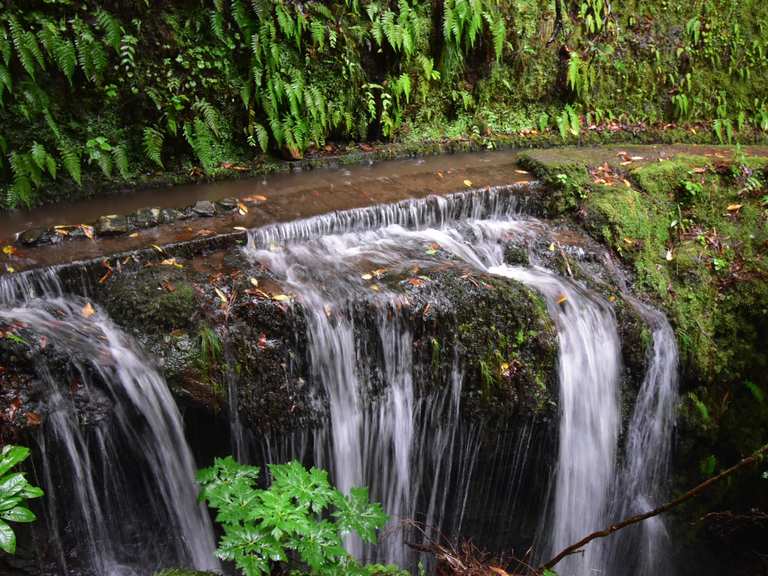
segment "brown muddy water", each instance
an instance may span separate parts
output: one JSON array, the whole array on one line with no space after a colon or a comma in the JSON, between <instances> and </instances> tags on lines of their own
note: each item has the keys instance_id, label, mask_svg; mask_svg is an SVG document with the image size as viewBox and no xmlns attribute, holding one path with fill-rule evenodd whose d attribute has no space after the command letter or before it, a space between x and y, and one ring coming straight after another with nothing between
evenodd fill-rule
<instances>
[{"instance_id":1,"label":"brown muddy water","mask_svg":"<svg viewBox=\"0 0 768 576\"><path fill-rule=\"evenodd\" d=\"M334 211L458 191L463 189L523 182L534 177L515 166L517 153L509 151L491 151L378 162L362 165L268 175L260 178L153 189L117 196L100 197L42 207L33 210L0 215L0 243L9 244L19 232L29 228L90 223L107 214L127 214L146 207L181 208L202 200L216 201L224 198L257 199L246 214L233 214L182 221L112 238L82 239L33 248L19 248L13 256L3 259L17 271L75 260L89 259L148 246L152 244L161 245L228 233L241 228L251 228L271 223L288 221Z\"/></svg>"}]
</instances>

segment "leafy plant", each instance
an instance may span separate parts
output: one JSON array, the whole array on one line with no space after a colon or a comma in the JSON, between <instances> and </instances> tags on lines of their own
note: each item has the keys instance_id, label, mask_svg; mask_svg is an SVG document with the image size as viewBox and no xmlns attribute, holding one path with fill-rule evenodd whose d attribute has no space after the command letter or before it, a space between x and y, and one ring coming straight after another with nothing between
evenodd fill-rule
<instances>
[{"instance_id":1,"label":"leafy plant","mask_svg":"<svg viewBox=\"0 0 768 576\"><path fill-rule=\"evenodd\" d=\"M35 514L26 506L26 500L43 496L43 490L28 483L23 472L13 472L12 469L28 458L30 451L25 447L10 445L5 445L0 453L0 549L10 554L14 554L16 549L16 537L13 529L9 522L22 523L34 522L36 518Z\"/></svg>"},{"instance_id":2,"label":"leafy plant","mask_svg":"<svg viewBox=\"0 0 768 576\"><path fill-rule=\"evenodd\" d=\"M379 574L386 569L380 566L361 566L343 547L343 537L353 533L372 544L376 539L376 531L388 521L380 506L369 502L367 488L353 488L347 496L330 486L327 472L316 468L306 469L298 462L270 466L271 484L268 489L257 488L259 468L237 463L232 457L215 460L213 466L198 472L198 482L202 485L201 498L217 511L217 521L223 525L224 533L219 543L217 554L221 559L233 561L247 576L270 574L276 566L300 568L302 572L315 575Z\"/></svg>"}]
</instances>

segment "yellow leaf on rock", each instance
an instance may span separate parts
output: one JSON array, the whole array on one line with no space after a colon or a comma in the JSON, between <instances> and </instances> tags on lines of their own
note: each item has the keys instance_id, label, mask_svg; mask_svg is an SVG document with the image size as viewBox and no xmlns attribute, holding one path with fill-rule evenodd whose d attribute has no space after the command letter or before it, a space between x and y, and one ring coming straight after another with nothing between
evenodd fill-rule
<instances>
[{"instance_id":1,"label":"yellow leaf on rock","mask_svg":"<svg viewBox=\"0 0 768 576\"><path fill-rule=\"evenodd\" d=\"M238 211L240 215L244 215L248 213L248 207L244 204L240 202L238 204Z\"/></svg>"},{"instance_id":2,"label":"yellow leaf on rock","mask_svg":"<svg viewBox=\"0 0 768 576\"><path fill-rule=\"evenodd\" d=\"M161 254L164 254L165 252L163 248L155 244L151 244L151 247Z\"/></svg>"},{"instance_id":3,"label":"yellow leaf on rock","mask_svg":"<svg viewBox=\"0 0 768 576\"><path fill-rule=\"evenodd\" d=\"M161 261L161 265L172 266L178 268L184 268L182 267L184 266L177 262L175 258L168 258Z\"/></svg>"},{"instance_id":4,"label":"yellow leaf on rock","mask_svg":"<svg viewBox=\"0 0 768 576\"><path fill-rule=\"evenodd\" d=\"M82 315L86 318L89 318L95 314L95 310L90 302L87 302L83 307L81 310Z\"/></svg>"},{"instance_id":5,"label":"yellow leaf on rock","mask_svg":"<svg viewBox=\"0 0 768 576\"><path fill-rule=\"evenodd\" d=\"M472 186L472 184L471 180L465 179L463 182L465 186L470 187Z\"/></svg>"},{"instance_id":6,"label":"yellow leaf on rock","mask_svg":"<svg viewBox=\"0 0 768 576\"><path fill-rule=\"evenodd\" d=\"M557 304L560 305L566 302L567 300L567 296L565 295L560 295L560 296L557 301Z\"/></svg>"},{"instance_id":7,"label":"yellow leaf on rock","mask_svg":"<svg viewBox=\"0 0 768 576\"><path fill-rule=\"evenodd\" d=\"M283 302L290 301L291 297L287 295L283 294L274 294L276 295L272 295L272 299L279 302Z\"/></svg>"},{"instance_id":8,"label":"yellow leaf on rock","mask_svg":"<svg viewBox=\"0 0 768 576\"><path fill-rule=\"evenodd\" d=\"M737 211L741 209L743 205L741 204L731 204L727 206L726 210L730 212Z\"/></svg>"},{"instance_id":9,"label":"yellow leaf on rock","mask_svg":"<svg viewBox=\"0 0 768 576\"><path fill-rule=\"evenodd\" d=\"M215 287L214 289L216 294L222 302L222 303L227 304L228 300L226 296L219 288Z\"/></svg>"},{"instance_id":10,"label":"yellow leaf on rock","mask_svg":"<svg viewBox=\"0 0 768 576\"><path fill-rule=\"evenodd\" d=\"M253 277L249 277L249 281L252 286L257 287L258 287L259 283L257 279Z\"/></svg>"},{"instance_id":11,"label":"yellow leaf on rock","mask_svg":"<svg viewBox=\"0 0 768 576\"><path fill-rule=\"evenodd\" d=\"M79 227L83 232L88 239L93 239L94 235L94 230L93 226L87 225L82 223Z\"/></svg>"},{"instance_id":12,"label":"yellow leaf on rock","mask_svg":"<svg viewBox=\"0 0 768 576\"><path fill-rule=\"evenodd\" d=\"M17 248L11 245L5 245L2 250L4 254L8 255L12 255L16 253Z\"/></svg>"}]
</instances>

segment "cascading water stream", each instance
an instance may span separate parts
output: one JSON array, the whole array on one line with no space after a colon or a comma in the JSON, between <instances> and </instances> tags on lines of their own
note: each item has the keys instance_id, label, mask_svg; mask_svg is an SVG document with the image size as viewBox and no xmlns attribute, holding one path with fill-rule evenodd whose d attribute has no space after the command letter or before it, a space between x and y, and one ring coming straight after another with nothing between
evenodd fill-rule
<instances>
[{"instance_id":1,"label":"cascading water stream","mask_svg":"<svg viewBox=\"0 0 768 576\"><path fill-rule=\"evenodd\" d=\"M663 314L625 294L627 299L641 315L652 329L652 344L645 376L637 397L627 432L624 464L618 474L615 519L620 519L651 510L661 504L669 471L669 461L677 398L677 379L678 355L674 331ZM614 571L625 570L631 565L633 575L650 576L670 573L668 562L669 541L663 518L657 516L649 519L637 526L617 535L610 564Z\"/></svg>"},{"instance_id":2,"label":"cascading water stream","mask_svg":"<svg viewBox=\"0 0 768 576\"><path fill-rule=\"evenodd\" d=\"M400 386L408 364L401 345L400 355L385 354L385 374L392 388L377 417L366 419L362 401L364 388L357 378L354 351L354 331L348 314L330 321L342 304L356 297L370 298L370 289L360 282L360 263L391 270L423 265L445 256L424 257L424 245L439 245L441 249L480 271L517 280L541 292L557 325L560 342L559 370L561 410L560 443L549 549L558 550L603 525L607 519L614 480L619 423L618 400L620 349L615 318L607 302L546 270L505 266L501 241L511 235L534 236L541 225L535 221L513 217L514 204L499 202L494 191L481 202L466 200L458 212L469 220L460 223L450 216L451 207L445 200L433 200L432 211L424 211L430 204L401 204L399 213L392 206L377 218L363 218L360 210L355 221L390 225L373 231L339 233L346 225L354 229L354 217L334 215L320 221L309 221L278 228L250 237L248 255L274 272L298 294L309 317L313 365L318 369L329 398L336 482L345 488L367 480L362 462L389 454L393 460L378 472L387 475L389 494L384 497L385 508L398 511L407 509L407 493L398 489L412 474L402 459L410 448L390 449L392 438L408 447L413 440L413 416L404 417L412 404L412 386ZM594 545L580 558L570 558L565 565L566 573L585 574L604 567L605 559L600 545ZM406 333L384 323L378 329L386 350ZM372 421L375 442L367 444L360 439ZM320 287L335 294L334 301L319 297ZM401 225L407 222L418 229L410 231ZM481 215L491 220L471 219ZM387 560L397 560L387 553Z\"/></svg>"},{"instance_id":3,"label":"cascading water stream","mask_svg":"<svg viewBox=\"0 0 768 576\"><path fill-rule=\"evenodd\" d=\"M181 417L165 381L136 348L135 344L102 313L82 298L65 297L51 273L40 282L29 283L24 280L3 280L0 323L20 327L43 348L50 347L66 357L72 378L60 379L42 362L37 372L48 387L49 414L41 442L50 523L60 519L65 497L73 499L61 526L52 532L62 538L67 530L78 546L87 548L87 558L76 557L77 568L101 575L146 574L165 566L190 565L203 570L218 570L212 528L206 511L196 500L195 465L183 432ZM81 429L69 385L80 388L82 396L91 404L108 404L111 418L91 424L92 429ZM69 557L65 553L59 557L60 568L66 572Z\"/></svg>"},{"instance_id":4,"label":"cascading water stream","mask_svg":"<svg viewBox=\"0 0 768 576\"><path fill-rule=\"evenodd\" d=\"M467 426L460 416L463 375L461 355L457 349L443 388L422 395L414 378L414 338L408 300L386 277L407 278L417 270L455 266L520 282L541 293L559 333L559 445L550 509L540 515L540 556L555 552L619 516L656 502L665 477L676 392L676 353L673 334L663 315L626 296L653 328L653 354L628 427L625 465L617 474L620 354L616 322L610 305L595 293L540 266L505 265L504 249L509 240L524 245L550 233L545 224L517 214L514 186L343 212L251 231L245 254L271 271L302 306L309 344L310 375L318 387L317 407L327 407L327 426L268 441L268 458L302 457L312 448L314 464L330 469L335 484L344 491L356 486L370 486L372 496L396 520L418 517L424 521L428 536L460 534L479 453L482 426ZM53 273L0 282L0 321L19 325L66 355L89 403L112 405L115 418L82 426L67 382L43 365L39 376L48 384L50 413L40 438L51 521L61 516L65 494L74 494L75 506L67 523L51 525L65 573L68 560L63 540L87 534L88 560L77 560L95 574L144 576L160 566L192 565L200 569L215 569L213 536L206 513L195 500L194 463L183 435L179 413L162 377L100 310L87 309L82 298L65 298ZM581 556L568 557L558 568L564 574L585 576L630 564L645 576L662 566L654 560L664 540L663 523L651 523L613 543L592 543ZM346 546L361 558L413 565L414 556L406 550L407 533L400 529L387 536L376 549L350 538ZM234 447L242 459L247 450L237 410L238 377L227 374ZM519 446L507 450L513 471L504 471L511 483L519 481L533 433L529 430L518 437ZM74 479L60 498L55 488L57 467ZM148 523L171 537L152 542L141 532ZM507 492L511 504L519 491L513 485Z\"/></svg>"},{"instance_id":5,"label":"cascading water stream","mask_svg":"<svg viewBox=\"0 0 768 576\"><path fill-rule=\"evenodd\" d=\"M619 402L620 342L613 313L606 304L551 273L540 269L524 269L501 265L490 268L490 272L512 278L532 286L544 295L551 315L556 321L559 337L560 433L551 532L543 537L552 555L591 532L604 527L607 521L615 471L619 420ZM587 546L582 556L565 558L558 568L563 574L586 575L604 572L605 560L602 541Z\"/></svg>"}]
</instances>

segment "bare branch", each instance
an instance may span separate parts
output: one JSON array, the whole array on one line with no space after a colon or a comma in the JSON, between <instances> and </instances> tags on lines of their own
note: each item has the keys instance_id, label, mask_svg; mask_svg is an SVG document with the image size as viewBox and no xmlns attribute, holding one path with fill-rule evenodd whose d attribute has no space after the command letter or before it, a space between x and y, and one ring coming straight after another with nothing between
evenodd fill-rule
<instances>
[{"instance_id":1,"label":"bare branch","mask_svg":"<svg viewBox=\"0 0 768 576\"><path fill-rule=\"evenodd\" d=\"M677 498L653 510L627 518L602 530L594 532L564 549L550 560L540 566L539 571L553 568L557 564L565 557L578 551L594 539L606 537L617 531L668 511L698 495L717 482L743 468L758 462L768 451L768 444L766 444L733 466L701 483Z\"/></svg>"}]
</instances>

